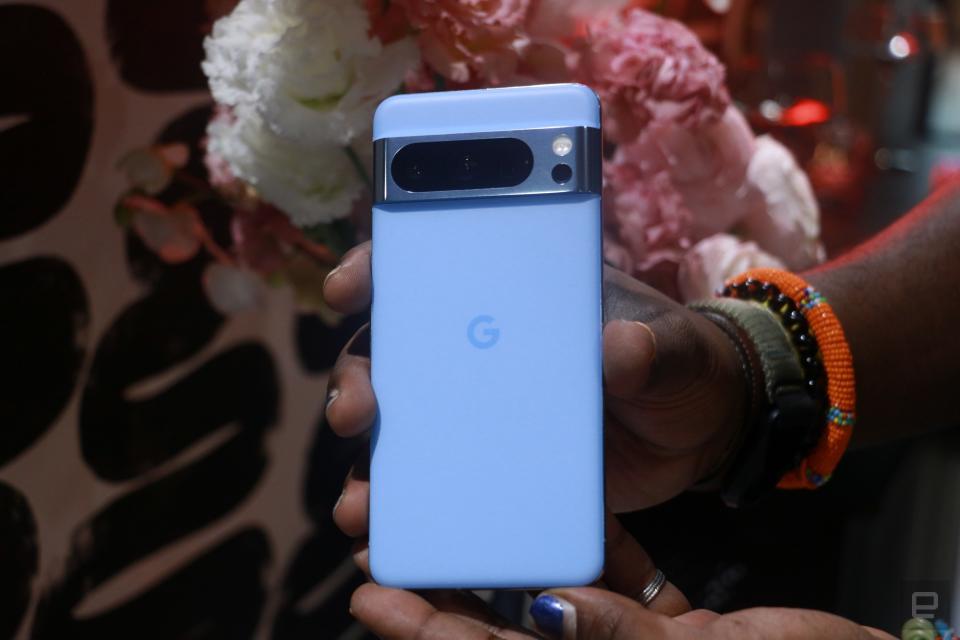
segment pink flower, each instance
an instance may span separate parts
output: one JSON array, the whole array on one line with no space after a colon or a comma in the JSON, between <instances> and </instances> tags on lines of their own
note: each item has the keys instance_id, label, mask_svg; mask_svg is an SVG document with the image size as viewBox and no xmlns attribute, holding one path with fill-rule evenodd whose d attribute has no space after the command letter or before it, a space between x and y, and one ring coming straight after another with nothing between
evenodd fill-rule
<instances>
[{"instance_id":1,"label":"pink flower","mask_svg":"<svg viewBox=\"0 0 960 640\"><path fill-rule=\"evenodd\" d=\"M532 37L541 40L565 41L573 36L582 35L583 24L588 20L594 21L611 19L626 6L631 4L631 0L535 0L528 21L527 28Z\"/></svg>"},{"instance_id":2,"label":"pink flower","mask_svg":"<svg viewBox=\"0 0 960 640\"><path fill-rule=\"evenodd\" d=\"M765 252L754 243L726 234L716 234L697 243L684 257L680 262L677 277L679 291L683 301L691 301L711 297L724 281L749 269L759 267L784 268L784 264L777 258Z\"/></svg>"},{"instance_id":3,"label":"pink flower","mask_svg":"<svg viewBox=\"0 0 960 640\"><path fill-rule=\"evenodd\" d=\"M203 161L208 174L208 180L211 186L215 189L225 198L235 204L250 208L255 206L257 198L251 188L242 180L235 175L226 158L211 150L208 142L209 138L204 138L201 142L201 147L205 150ZM229 126L235 122L236 118L231 108L217 103L210 124L222 123Z\"/></svg>"},{"instance_id":4,"label":"pink flower","mask_svg":"<svg viewBox=\"0 0 960 640\"><path fill-rule=\"evenodd\" d=\"M616 142L631 142L650 122L672 122L691 130L718 120L731 102L724 84L725 70L718 60L704 48L695 35L680 23L639 9L633 9L620 19L600 19L588 27L588 37L579 46L571 61L577 78L597 91L603 103L605 133Z\"/></svg>"},{"instance_id":5,"label":"pink flower","mask_svg":"<svg viewBox=\"0 0 960 640\"><path fill-rule=\"evenodd\" d=\"M764 250L777 256L791 270L807 269L825 260L825 251L820 241L820 219L818 203L809 180L789 150L770 136L762 136L756 140L756 150L749 165L747 178L749 189L759 194L760 206L752 208L741 222L743 234L756 242Z\"/></svg>"},{"instance_id":6,"label":"pink flower","mask_svg":"<svg viewBox=\"0 0 960 640\"><path fill-rule=\"evenodd\" d=\"M324 264L330 264L336 261L336 256L327 248L311 241L302 230L293 225L287 216L277 209L267 204L261 204L252 210L236 210L231 221L231 230L234 252L242 266L248 267L268 277L282 271L290 260L301 252Z\"/></svg>"},{"instance_id":7,"label":"pink flower","mask_svg":"<svg viewBox=\"0 0 960 640\"><path fill-rule=\"evenodd\" d=\"M727 231L750 211L762 205L761 198L747 183L747 174L755 149L753 132L738 109L731 104L718 120L705 123L695 129L673 122L655 122L642 132L636 142L621 147L622 153L646 172L666 172L693 215L692 238L697 240L722 231Z\"/></svg>"},{"instance_id":8,"label":"pink flower","mask_svg":"<svg viewBox=\"0 0 960 640\"><path fill-rule=\"evenodd\" d=\"M607 259L625 271L667 292L674 288L676 267L690 244L691 214L665 172L646 174L619 153L604 168L604 224Z\"/></svg>"},{"instance_id":9,"label":"pink flower","mask_svg":"<svg viewBox=\"0 0 960 640\"><path fill-rule=\"evenodd\" d=\"M267 276L282 268L289 252L273 229L277 226L291 226L288 218L272 207L263 205L251 211L236 211L230 224L234 252L241 264Z\"/></svg>"},{"instance_id":10,"label":"pink flower","mask_svg":"<svg viewBox=\"0 0 960 640\"><path fill-rule=\"evenodd\" d=\"M382 0L365 0L365 6L369 16L370 26L368 35L377 37L382 43L387 44L398 41L407 35L409 31L409 26L402 7L394 2L386 2Z\"/></svg>"},{"instance_id":11,"label":"pink flower","mask_svg":"<svg viewBox=\"0 0 960 640\"><path fill-rule=\"evenodd\" d=\"M518 52L526 42L524 27L531 0L394 0L400 5L405 7L410 23L420 31L419 42L423 57L434 70L453 82L465 83L481 79L497 84L510 77L515 70L519 56Z\"/></svg>"},{"instance_id":12,"label":"pink flower","mask_svg":"<svg viewBox=\"0 0 960 640\"><path fill-rule=\"evenodd\" d=\"M438 89L437 80L433 72L425 62L421 63L406 73L404 77L404 88L407 93L415 93L435 91Z\"/></svg>"},{"instance_id":13,"label":"pink flower","mask_svg":"<svg viewBox=\"0 0 960 640\"><path fill-rule=\"evenodd\" d=\"M626 273L632 273L634 269L634 261L631 252L622 244L618 235L614 232L607 232L605 229L603 244L604 261L610 265Z\"/></svg>"}]
</instances>

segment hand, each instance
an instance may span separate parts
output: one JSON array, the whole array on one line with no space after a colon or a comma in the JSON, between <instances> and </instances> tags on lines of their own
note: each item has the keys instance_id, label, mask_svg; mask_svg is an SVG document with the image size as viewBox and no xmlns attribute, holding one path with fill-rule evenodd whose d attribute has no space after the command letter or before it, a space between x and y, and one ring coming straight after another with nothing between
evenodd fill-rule
<instances>
[{"instance_id":1,"label":"hand","mask_svg":"<svg viewBox=\"0 0 960 640\"><path fill-rule=\"evenodd\" d=\"M892 636L827 613L809 610L768 608L756 608L723 615L705 610L692 610L683 594L668 582L658 596L645 608L636 599L655 571L652 561L643 549L620 525L614 516L607 514L606 570L602 581L593 587L549 590L538 595L530 610L537 632L509 622L491 610L479 597L468 591L429 591L417 593L367 583L358 588L351 598L350 612L377 636L389 640L535 640L543 637L567 640L631 640L648 638L662 640L743 640L753 638L769 640L895 640ZM354 556L359 567L368 573L368 552L365 544L359 544Z\"/></svg>"},{"instance_id":2,"label":"hand","mask_svg":"<svg viewBox=\"0 0 960 640\"><path fill-rule=\"evenodd\" d=\"M351 599L351 613L378 636L385 638L432 638L441 639L500 638L508 640L533 639L541 636L506 620L491 610L479 597L468 591L427 591L420 593L382 587L370 583L359 587ZM629 602L641 594L656 572L653 563L642 547L623 529L616 517L608 513L606 520L606 570L602 580L591 591L604 592L612 590ZM669 617L690 612L689 603L675 586L668 582L645 610ZM359 543L354 552L355 563L369 575L369 555L366 543Z\"/></svg>"},{"instance_id":3,"label":"hand","mask_svg":"<svg viewBox=\"0 0 960 640\"><path fill-rule=\"evenodd\" d=\"M616 510L629 511L661 502L688 488L720 463L732 437L743 421L745 391L738 356L730 341L711 322L622 273L607 268L604 275L604 371L607 414L607 498ZM685 597L669 582L647 609L634 600L656 571L645 551L608 515L605 573L599 587L553 590L540 595L533 609L541 632L553 637L615 640L640 637L671 639L712 638L728 639L757 638L864 640L892 637L822 612L757 608L723 616L705 611L690 611ZM422 595L368 583L356 590L350 603L353 615L384 639L534 639L542 636L501 619L474 595L463 591L428 592ZM334 431L345 437L368 431L376 414L376 402L370 382L369 329L364 327L346 346L331 375L326 418ZM330 306L346 314L360 311L370 304L370 244L366 243L351 250L325 283L324 293ZM337 524L346 534L360 538L367 532L369 489L364 456L350 473L333 515ZM354 556L359 567L369 572L366 543L359 543Z\"/></svg>"},{"instance_id":4,"label":"hand","mask_svg":"<svg viewBox=\"0 0 960 640\"><path fill-rule=\"evenodd\" d=\"M745 387L739 355L729 338L714 323L617 270L606 268L604 274L604 358L607 503L616 512L632 511L658 504L691 487L720 464L732 438L744 421ZM370 429L376 414L376 402L370 382L369 330L366 326L347 345L331 373L326 417L331 428L342 437L358 435ZM329 306L344 313L356 313L369 306L371 298L370 243L364 243L348 252L323 285ZM349 482L338 510L340 524L347 532L357 530L361 518L365 523L366 495Z\"/></svg>"},{"instance_id":5,"label":"hand","mask_svg":"<svg viewBox=\"0 0 960 640\"><path fill-rule=\"evenodd\" d=\"M896 640L893 636L830 614L811 610L764 608L751 609L723 615L704 610L687 611L674 617L644 607L635 601L615 593L594 587L552 590L540 593L530 610L539 634L504 621L484 606L478 598L465 592L419 595L411 592L387 588L368 583L357 589L350 602L353 615L379 637L389 640L487 640L495 638L506 640L532 640L543 636L565 640L634 640L638 639L677 640L743 640L752 638L770 640Z\"/></svg>"}]
</instances>

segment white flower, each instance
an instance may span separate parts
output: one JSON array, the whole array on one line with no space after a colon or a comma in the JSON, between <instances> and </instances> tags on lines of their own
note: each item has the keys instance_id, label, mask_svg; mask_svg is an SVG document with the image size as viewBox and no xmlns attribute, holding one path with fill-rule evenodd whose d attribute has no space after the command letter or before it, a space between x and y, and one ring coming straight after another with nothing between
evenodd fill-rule
<instances>
[{"instance_id":1,"label":"white flower","mask_svg":"<svg viewBox=\"0 0 960 640\"><path fill-rule=\"evenodd\" d=\"M747 171L747 182L755 190L761 194L764 205L751 211L742 222L744 234L759 244L764 250L777 256L792 270L808 268L824 260L825 252L820 240L820 224L818 204L811 185L804 171L798 166L792 153L781 144L769 136L762 136L756 139L756 147Z\"/></svg>"},{"instance_id":2,"label":"white flower","mask_svg":"<svg viewBox=\"0 0 960 640\"><path fill-rule=\"evenodd\" d=\"M253 187L261 197L287 214L296 225L305 226L331 221L349 215L353 203L365 187L344 148L335 144L305 146L277 135L268 128L256 112L240 109L231 114L225 112L211 120L207 129L209 151L227 161L233 174Z\"/></svg>"},{"instance_id":3,"label":"white flower","mask_svg":"<svg viewBox=\"0 0 960 640\"><path fill-rule=\"evenodd\" d=\"M687 252L680 262L678 274L678 287L684 301L692 301L710 297L723 285L724 281L749 269L761 267L784 268L784 264L775 257L765 252L752 242L742 240L732 235L719 233L700 241Z\"/></svg>"},{"instance_id":4,"label":"white flower","mask_svg":"<svg viewBox=\"0 0 960 640\"><path fill-rule=\"evenodd\" d=\"M379 102L398 90L406 72L419 64L419 53L412 37L384 45L367 34L369 20L361 0L241 0L232 13L216 22L211 35L205 41L206 59L203 64L214 98L222 104L255 110L272 130L285 137L301 141L305 144L335 143L346 144L370 131L373 112Z\"/></svg>"}]
</instances>

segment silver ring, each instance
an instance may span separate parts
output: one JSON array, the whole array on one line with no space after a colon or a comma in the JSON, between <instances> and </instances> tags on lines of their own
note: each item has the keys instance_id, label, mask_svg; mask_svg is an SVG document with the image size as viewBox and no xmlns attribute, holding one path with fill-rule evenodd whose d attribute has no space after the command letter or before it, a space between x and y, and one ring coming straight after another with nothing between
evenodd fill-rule
<instances>
[{"instance_id":1,"label":"silver ring","mask_svg":"<svg viewBox=\"0 0 960 640\"><path fill-rule=\"evenodd\" d=\"M640 602L644 607L648 607L652 602L661 592L666 582L665 574L659 569L657 569L655 575L642 591L639 598Z\"/></svg>"}]
</instances>

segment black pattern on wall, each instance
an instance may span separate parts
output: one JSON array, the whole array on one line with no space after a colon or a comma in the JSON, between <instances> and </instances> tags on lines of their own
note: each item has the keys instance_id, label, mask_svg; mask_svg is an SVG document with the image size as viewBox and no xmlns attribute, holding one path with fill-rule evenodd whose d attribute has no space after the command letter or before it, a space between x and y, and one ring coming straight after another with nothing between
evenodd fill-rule
<instances>
[{"instance_id":1,"label":"black pattern on wall","mask_svg":"<svg viewBox=\"0 0 960 640\"><path fill-rule=\"evenodd\" d=\"M42 3L0 3L0 294L0 369L5 389L0 401L0 627L0 638L366 638L346 611L351 591L363 580L349 560L350 541L334 528L330 514L345 474L364 443L337 439L322 423L325 376L345 341L366 319L350 318L333 328L296 308L286 291L275 291L261 310L228 319L210 307L201 286L205 254L179 265L166 264L113 221L112 204L125 186L114 164L128 149L157 142L186 142L192 151L186 172L205 179L200 143L211 111L200 67L203 34L211 22L206 3L187 0L171 2L50 0ZM230 243L222 204L198 204L203 219L223 244ZM172 185L158 198L170 204L183 195Z\"/></svg>"}]
</instances>

